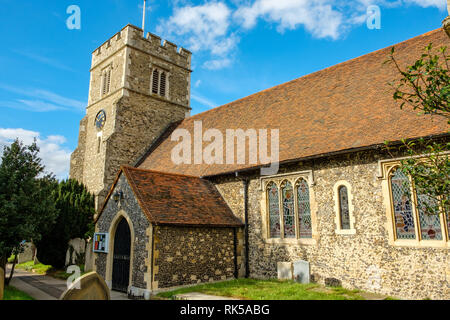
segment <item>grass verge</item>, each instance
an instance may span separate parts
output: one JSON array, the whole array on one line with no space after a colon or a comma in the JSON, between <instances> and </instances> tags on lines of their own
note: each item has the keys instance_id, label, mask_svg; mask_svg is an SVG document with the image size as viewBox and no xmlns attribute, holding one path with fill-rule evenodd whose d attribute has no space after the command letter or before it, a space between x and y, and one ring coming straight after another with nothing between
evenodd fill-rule
<instances>
[{"instance_id":1,"label":"grass verge","mask_svg":"<svg viewBox=\"0 0 450 320\"><path fill-rule=\"evenodd\" d=\"M338 288L324 287L317 284L300 284L293 281L263 280L249 279L238 279L228 281L209 284L204 284L192 287L184 288L168 292L159 293L157 297L173 299L175 295L192 292L196 292L213 295L230 297L248 300L363 300L362 296L358 294L359 290L349 290L339 287Z\"/></svg>"},{"instance_id":2,"label":"grass verge","mask_svg":"<svg viewBox=\"0 0 450 320\"><path fill-rule=\"evenodd\" d=\"M50 265L45 265L40 263L36 265L33 261L29 261L21 264L16 265L16 268L19 269L25 270L30 272L34 272L39 274L51 276L59 279L66 280L71 276L74 275L68 273L64 270L58 270L54 268ZM81 276L85 274L84 269L84 265L80 266Z\"/></svg>"},{"instance_id":3,"label":"grass verge","mask_svg":"<svg viewBox=\"0 0 450 320\"><path fill-rule=\"evenodd\" d=\"M25 293L11 286L9 286L5 288L4 295L4 299L2 300L34 300L32 297Z\"/></svg>"},{"instance_id":4,"label":"grass verge","mask_svg":"<svg viewBox=\"0 0 450 320\"><path fill-rule=\"evenodd\" d=\"M46 265L39 263L40 264L35 264L34 261L31 261L20 264L17 264L15 268L33 272L44 275L47 274L48 271L52 269L52 266L50 265Z\"/></svg>"}]
</instances>

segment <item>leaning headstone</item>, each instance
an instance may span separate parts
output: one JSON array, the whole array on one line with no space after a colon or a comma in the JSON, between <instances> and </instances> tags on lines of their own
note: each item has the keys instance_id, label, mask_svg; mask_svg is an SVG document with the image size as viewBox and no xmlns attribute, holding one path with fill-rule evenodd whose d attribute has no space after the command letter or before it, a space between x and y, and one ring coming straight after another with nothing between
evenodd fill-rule
<instances>
[{"instance_id":1,"label":"leaning headstone","mask_svg":"<svg viewBox=\"0 0 450 320\"><path fill-rule=\"evenodd\" d=\"M293 264L293 272L294 280L298 282L303 284L307 284L310 283L310 265L308 261L298 260L300 261L295 261Z\"/></svg>"},{"instance_id":2,"label":"leaning headstone","mask_svg":"<svg viewBox=\"0 0 450 320\"><path fill-rule=\"evenodd\" d=\"M36 255L36 248L34 244L29 242L23 244L23 252L19 253L17 259L17 263L20 264L34 260Z\"/></svg>"},{"instance_id":3,"label":"leaning headstone","mask_svg":"<svg viewBox=\"0 0 450 320\"><path fill-rule=\"evenodd\" d=\"M292 280L293 278L292 266L292 262L279 262L277 263L278 279L281 280Z\"/></svg>"},{"instance_id":4,"label":"leaning headstone","mask_svg":"<svg viewBox=\"0 0 450 320\"><path fill-rule=\"evenodd\" d=\"M3 268L0 267L0 300L3 300L4 290L4 273L5 275Z\"/></svg>"},{"instance_id":5,"label":"leaning headstone","mask_svg":"<svg viewBox=\"0 0 450 320\"><path fill-rule=\"evenodd\" d=\"M103 278L99 276L96 272L92 272L84 275L71 284L71 286L61 295L60 300L111 300L110 291L106 283Z\"/></svg>"}]
</instances>

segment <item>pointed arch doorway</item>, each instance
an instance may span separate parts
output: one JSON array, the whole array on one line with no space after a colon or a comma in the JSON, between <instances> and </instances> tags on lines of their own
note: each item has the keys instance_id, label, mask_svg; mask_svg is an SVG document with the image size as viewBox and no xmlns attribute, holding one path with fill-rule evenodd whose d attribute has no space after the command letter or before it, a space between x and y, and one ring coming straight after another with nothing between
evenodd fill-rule
<instances>
[{"instance_id":1,"label":"pointed arch doorway","mask_svg":"<svg viewBox=\"0 0 450 320\"><path fill-rule=\"evenodd\" d=\"M119 223L116 230L114 238L114 243L112 277L112 289L116 291L127 292L128 290L130 275L131 237L131 233L130 228L126 219L122 218Z\"/></svg>"}]
</instances>

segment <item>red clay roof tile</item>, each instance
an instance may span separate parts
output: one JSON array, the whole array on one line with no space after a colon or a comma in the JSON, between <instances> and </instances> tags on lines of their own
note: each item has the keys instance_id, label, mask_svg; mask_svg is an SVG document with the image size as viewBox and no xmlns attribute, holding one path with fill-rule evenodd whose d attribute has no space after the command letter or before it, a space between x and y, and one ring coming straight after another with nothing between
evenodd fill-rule
<instances>
[{"instance_id":1,"label":"red clay roof tile","mask_svg":"<svg viewBox=\"0 0 450 320\"><path fill-rule=\"evenodd\" d=\"M124 173L143 211L151 223L158 225L206 226L223 227L239 227L243 226L242 222L234 215L214 185L210 182L206 180L191 176L175 174L169 174L160 172L144 170L130 167L122 167L121 172Z\"/></svg>"},{"instance_id":2,"label":"red clay roof tile","mask_svg":"<svg viewBox=\"0 0 450 320\"><path fill-rule=\"evenodd\" d=\"M387 83L399 76L392 65L383 65L390 52L389 47L300 78L186 119L179 124L178 128L187 129L193 135L194 121L202 121L204 131L211 128L219 129L225 136L225 129L280 129L280 162L382 144L385 140L398 141L404 138L413 138L448 133L448 127L445 119L435 116L419 116L413 110L400 110L399 105L392 99L393 90ZM140 163L139 168L176 173L182 173L198 176L214 175L250 167L254 165L192 165L177 165L171 161L171 151L177 143L170 140L170 134L166 134L165 139ZM438 29L396 45L396 56L401 64L405 66L419 58L425 46L432 42L435 47L450 45L450 40L442 29Z\"/></svg>"}]
</instances>

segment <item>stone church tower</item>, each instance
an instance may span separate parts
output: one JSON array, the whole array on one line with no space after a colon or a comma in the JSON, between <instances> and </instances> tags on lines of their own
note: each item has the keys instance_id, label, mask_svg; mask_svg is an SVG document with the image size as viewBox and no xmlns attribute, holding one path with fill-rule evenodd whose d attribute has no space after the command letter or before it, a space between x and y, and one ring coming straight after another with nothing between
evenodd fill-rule
<instances>
[{"instance_id":1,"label":"stone church tower","mask_svg":"<svg viewBox=\"0 0 450 320\"><path fill-rule=\"evenodd\" d=\"M84 183L96 196L96 205L97 209L103 202L121 165L131 165L162 133L172 123L190 116L190 81L191 53L183 48L178 49L176 45L167 41L161 42L161 38L150 33L144 39L142 29L128 25L93 52L90 79L89 99L86 114L80 123L78 146L71 156L70 177Z\"/></svg>"}]
</instances>

